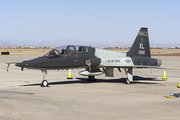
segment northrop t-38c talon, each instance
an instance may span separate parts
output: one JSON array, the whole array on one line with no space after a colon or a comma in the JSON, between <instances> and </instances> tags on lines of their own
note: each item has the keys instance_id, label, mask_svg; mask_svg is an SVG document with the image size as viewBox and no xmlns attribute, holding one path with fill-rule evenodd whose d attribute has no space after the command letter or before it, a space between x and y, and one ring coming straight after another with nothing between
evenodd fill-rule
<instances>
[{"instance_id":1,"label":"northrop t-38c talon","mask_svg":"<svg viewBox=\"0 0 180 120\"><path fill-rule=\"evenodd\" d=\"M88 46L84 46L70 45L58 47L52 50L43 56L35 59L30 60L15 64L16 66L21 67L21 71L24 68L38 69L43 70L45 75L46 74L48 69L62 69L81 68L85 68L85 70L80 72L79 73L79 74L84 76L88 76L88 77L90 81L94 81L95 80L95 76L105 73L105 76L112 77L114 72L114 68L120 69L121 68L125 69L127 73L127 77L125 81L128 85L129 84L134 81L133 80L133 68L155 68L159 67L162 63L162 61L158 59L152 58L151 59L150 48L149 43L148 32L147 28L141 28L131 48L127 53L123 53L105 50ZM45 81L43 76L42 86L48 86L48 83L46 79Z\"/></svg>"}]
</instances>

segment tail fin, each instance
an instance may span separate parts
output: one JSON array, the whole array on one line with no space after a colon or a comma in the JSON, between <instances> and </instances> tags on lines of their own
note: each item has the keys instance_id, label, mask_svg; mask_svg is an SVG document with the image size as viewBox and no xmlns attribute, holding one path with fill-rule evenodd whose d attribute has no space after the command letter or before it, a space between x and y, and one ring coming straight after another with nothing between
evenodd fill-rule
<instances>
[{"instance_id":1,"label":"tail fin","mask_svg":"<svg viewBox=\"0 0 180 120\"><path fill-rule=\"evenodd\" d=\"M141 28L131 48L127 53L127 56L132 56L147 57L151 57L150 48L149 41L148 32L148 28Z\"/></svg>"}]
</instances>

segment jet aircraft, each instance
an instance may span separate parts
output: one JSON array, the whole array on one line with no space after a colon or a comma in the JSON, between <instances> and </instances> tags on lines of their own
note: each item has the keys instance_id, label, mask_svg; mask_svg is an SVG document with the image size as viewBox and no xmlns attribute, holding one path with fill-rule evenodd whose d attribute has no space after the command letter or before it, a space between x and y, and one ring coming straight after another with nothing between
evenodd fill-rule
<instances>
[{"instance_id":1,"label":"jet aircraft","mask_svg":"<svg viewBox=\"0 0 180 120\"><path fill-rule=\"evenodd\" d=\"M162 63L163 62L159 59L151 58L150 48L149 41L148 32L148 28L144 28L142 27L139 32L131 48L127 53L123 53L106 50L92 47L88 46L72 45L63 46L53 49L43 56L31 60L20 62L22 63L17 63L14 65L20 67L23 72L23 68L38 69L42 70L44 73L43 81L42 82L42 86L48 86L48 81L44 79L46 74L47 74L47 70L55 69L59 70L60 69L69 69L80 68L84 68L86 69L78 73L83 76L88 76L90 82L91 81L95 81L95 76L105 74L105 76L112 77L114 76L114 68L117 68L121 72L120 68L126 69L125 70L127 74L127 77L125 81L126 84L130 84L133 80L133 69L136 68L158 68Z\"/></svg>"}]
</instances>

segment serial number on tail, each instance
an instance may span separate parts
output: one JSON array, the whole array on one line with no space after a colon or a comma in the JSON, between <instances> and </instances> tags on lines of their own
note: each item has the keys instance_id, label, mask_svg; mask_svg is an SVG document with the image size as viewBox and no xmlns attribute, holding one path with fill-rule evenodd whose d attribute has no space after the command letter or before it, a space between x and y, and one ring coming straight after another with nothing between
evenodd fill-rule
<instances>
[{"instance_id":1,"label":"serial number on tail","mask_svg":"<svg viewBox=\"0 0 180 120\"><path fill-rule=\"evenodd\" d=\"M138 50L138 54L141 55L145 55L145 50Z\"/></svg>"}]
</instances>

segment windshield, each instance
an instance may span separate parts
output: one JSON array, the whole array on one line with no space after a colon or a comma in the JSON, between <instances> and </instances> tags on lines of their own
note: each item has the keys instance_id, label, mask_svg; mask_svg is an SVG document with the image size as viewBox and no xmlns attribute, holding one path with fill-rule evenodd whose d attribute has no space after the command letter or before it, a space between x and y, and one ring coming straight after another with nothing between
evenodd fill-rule
<instances>
[{"instance_id":1,"label":"windshield","mask_svg":"<svg viewBox=\"0 0 180 120\"><path fill-rule=\"evenodd\" d=\"M86 46L82 46L74 45L76 46L72 45L69 45L65 46L61 46L54 49L53 49L44 55L47 56L55 56L67 54L80 53L87 52L88 50Z\"/></svg>"},{"instance_id":2,"label":"windshield","mask_svg":"<svg viewBox=\"0 0 180 120\"><path fill-rule=\"evenodd\" d=\"M52 49L52 50L45 54L45 56L56 56L60 55L59 51L55 50L57 49Z\"/></svg>"}]
</instances>

